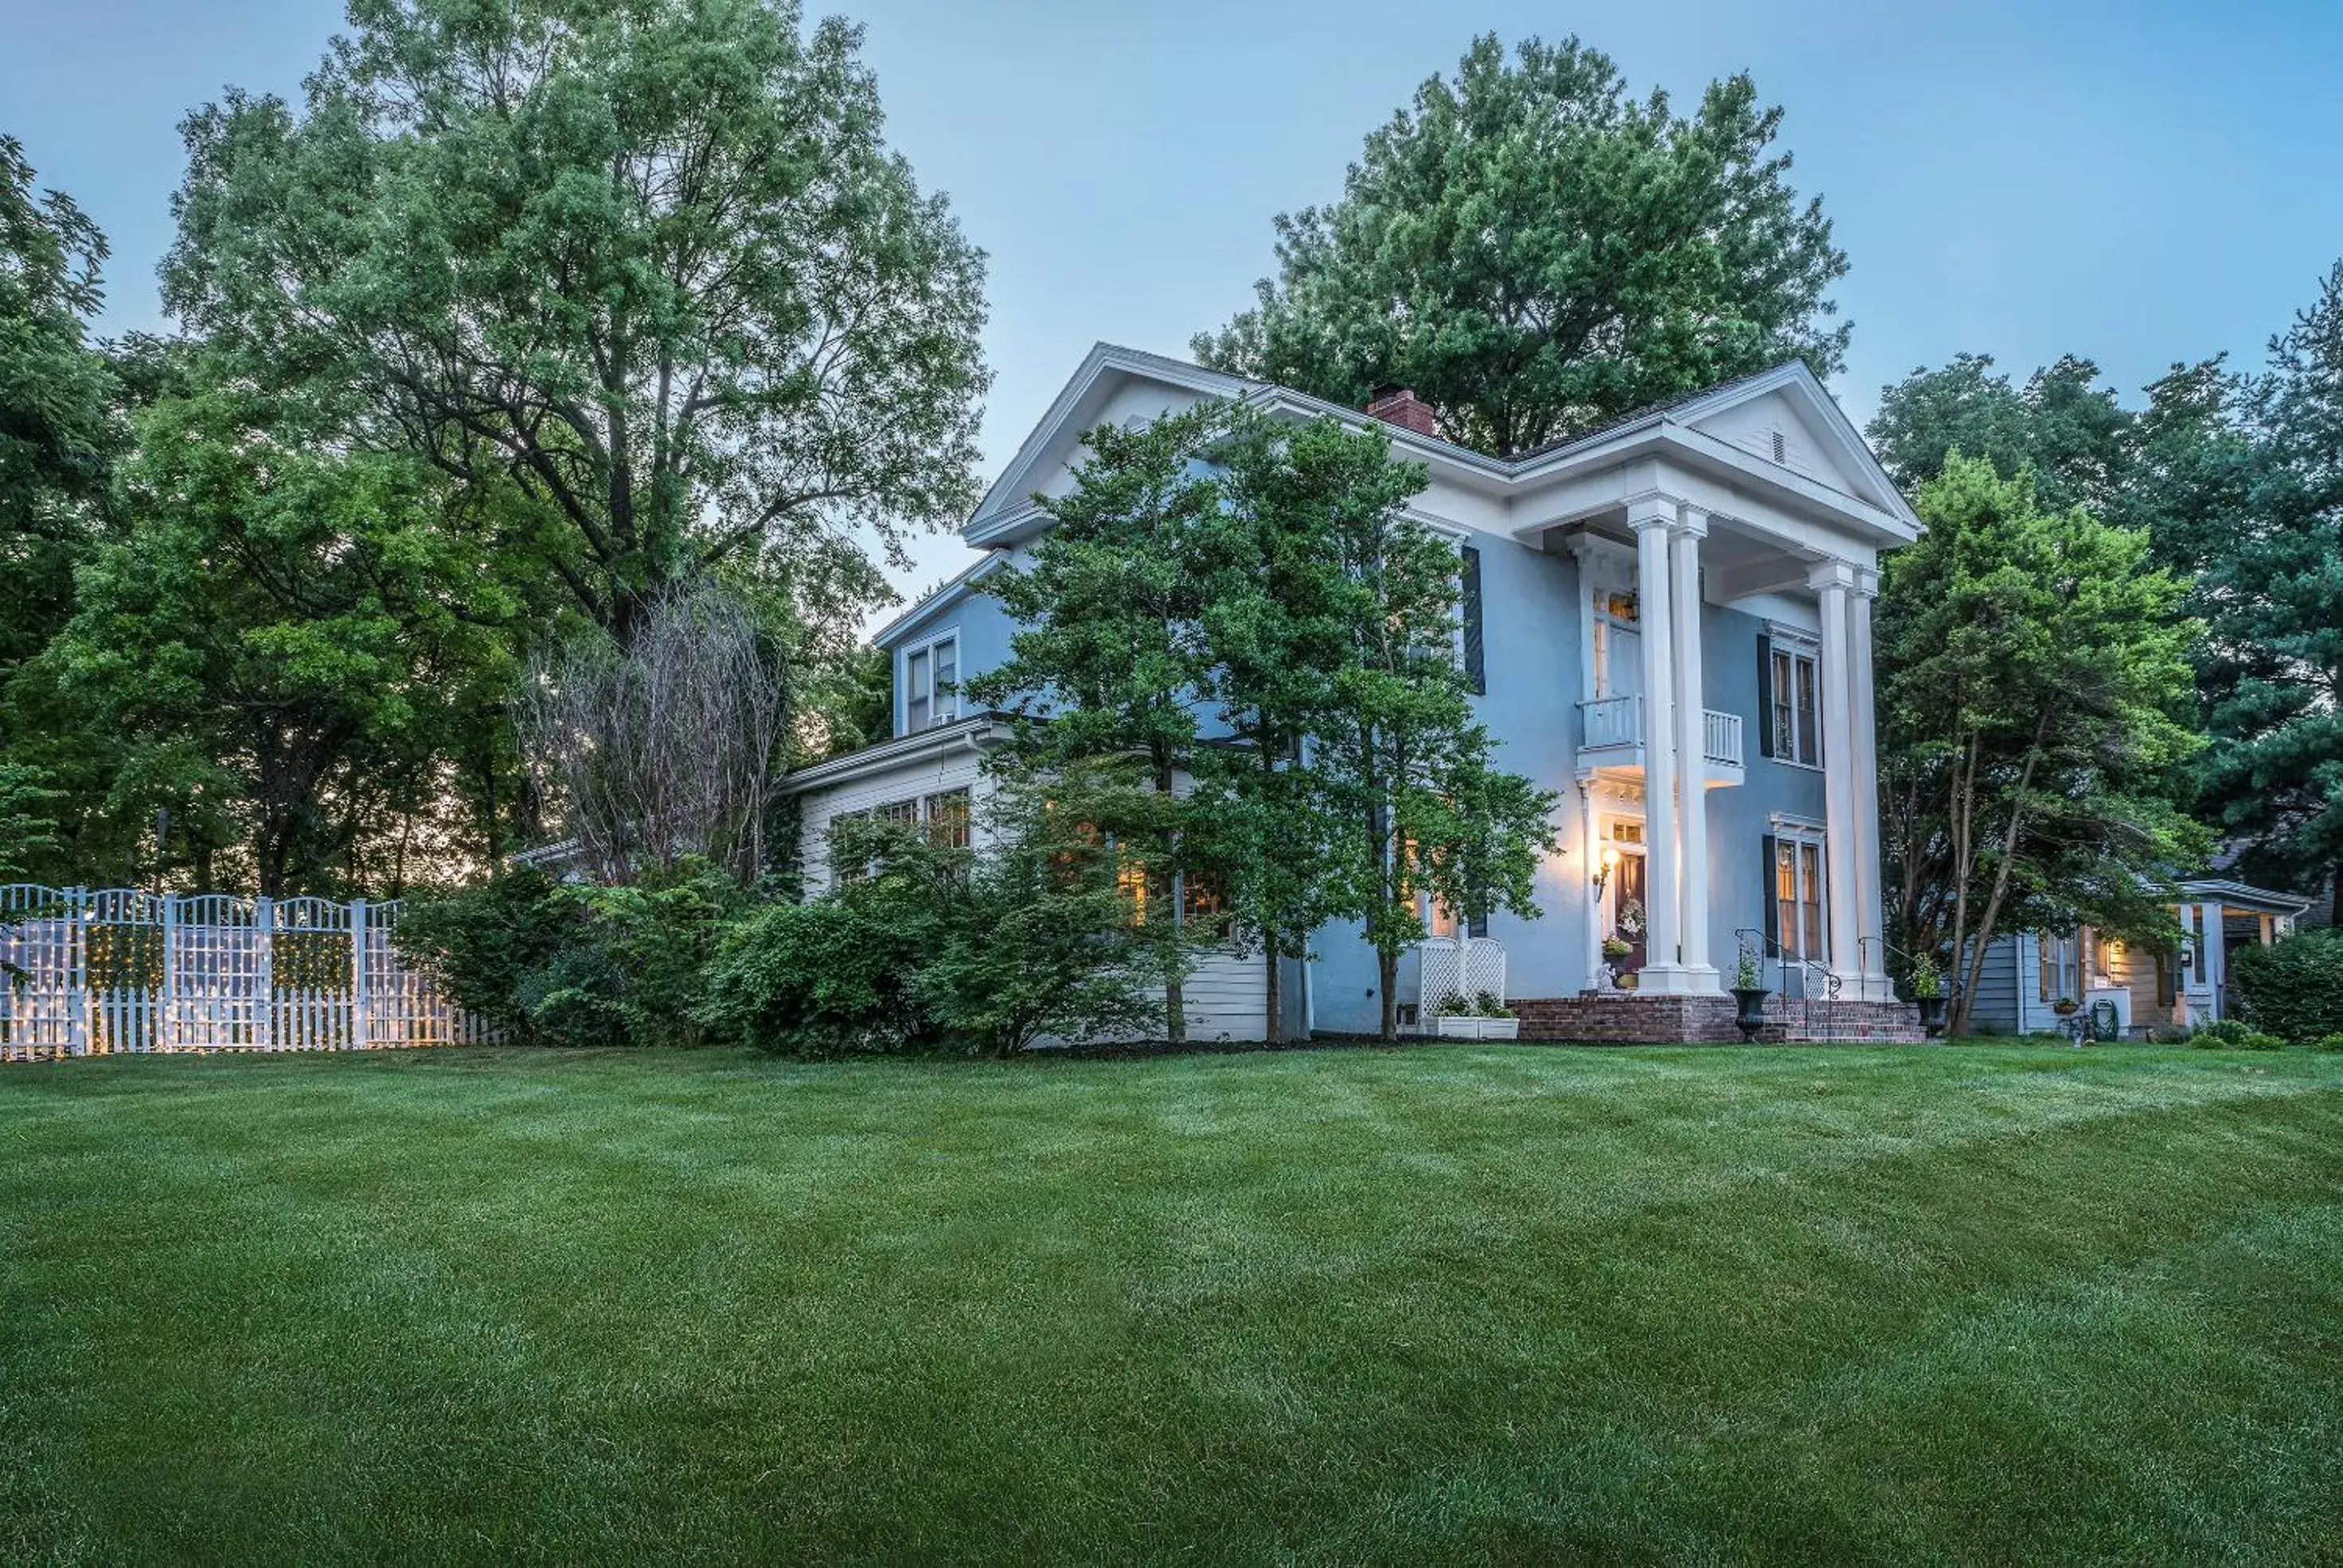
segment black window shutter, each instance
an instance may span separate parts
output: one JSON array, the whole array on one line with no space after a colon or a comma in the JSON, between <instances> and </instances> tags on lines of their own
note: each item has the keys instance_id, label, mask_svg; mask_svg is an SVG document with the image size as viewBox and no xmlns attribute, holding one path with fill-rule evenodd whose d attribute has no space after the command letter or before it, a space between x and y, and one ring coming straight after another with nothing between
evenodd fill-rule
<instances>
[{"instance_id":1,"label":"black window shutter","mask_svg":"<svg viewBox=\"0 0 2343 1568\"><path fill-rule=\"evenodd\" d=\"M1760 634L1757 639L1758 678L1758 722L1761 757L1771 758L1775 755L1771 658L1772 650L1770 636Z\"/></svg>"},{"instance_id":2,"label":"black window shutter","mask_svg":"<svg viewBox=\"0 0 2343 1568\"><path fill-rule=\"evenodd\" d=\"M1481 564L1481 554L1477 548L1467 544L1462 548L1462 578L1463 664L1473 692L1485 695L1484 640Z\"/></svg>"},{"instance_id":3,"label":"black window shutter","mask_svg":"<svg viewBox=\"0 0 2343 1568\"><path fill-rule=\"evenodd\" d=\"M1467 920L1467 936L1477 939L1487 937L1489 928L1487 913L1483 912L1469 915Z\"/></svg>"},{"instance_id":4,"label":"black window shutter","mask_svg":"<svg viewBox=\"0 0 2343 1568\"><path fill-rule=\"evenodd\" d=\"M1761 898L1763 915L1762 926L1766 943L1766 954L1778 952L1780 944L1779 910L1775 884L1777 873L1778 840L1774 835L1766 835L1762 839L1764 861Z\"/></svg>"}]
</instances>

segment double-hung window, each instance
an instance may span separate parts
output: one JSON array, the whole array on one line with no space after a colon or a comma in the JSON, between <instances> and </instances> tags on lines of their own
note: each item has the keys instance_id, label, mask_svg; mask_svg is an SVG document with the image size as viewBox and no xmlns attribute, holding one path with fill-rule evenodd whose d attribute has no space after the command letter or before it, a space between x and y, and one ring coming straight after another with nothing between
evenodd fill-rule
<instances>
[{"instance_id":1,"label":"double-hung window","mask_svg":"<svg viewBox=\"0 0 2343 1568\"><path fill-rule=\"evenodd\" d=\"M1810 645L1770 636L1761 640L1761 670L1765 755L1778 760L1811 766L1820 765L1818 658L1816 649Z\"/></svg>"},{"instance_id":2,"label":"double-hung window","mask_svg":"<svg viewBox=\"0 0 2343 1568\"><path fill-rule=\"evenodd\" d=\"M2081 994L2081 947L2077 936L2056 936L2046 933L2038 938L2038 997L2041 1001L2054 1003L2062 1000L2079 1000Z\"/></svg>"},{"instance_id":3,"label":"double-hung window","mask_svg":"<svg viewBox=\"0 0 2343 1568\"><path fill-rule=\"evenodd\" d=\"M1827 963L1829 957L1825 935L1823 846L1816 838L1782 833L1768 839L1772 888L1772 932L1782 958Z\"/></svg>"},{"instance_id":4,"label":"double-hung window","mask_svg":"<svg viewBox=\"0 0 2343 1568\"><path fill-rule=\"evenodd\" d=\"M965 787L925 797L924 808L930 839L936 848L950 849L967 849L970 842L970 794Z\"/></svg>"},{"instance_id":5,"label":"double-hung window","mask_svg":"<svg viewBox=\"0 0 2343 1568\"><path fill-rule=\"evenodd\" d=\"M905 659L906 733L914 733L936 725L950 723L959 717L957 637L947 637L908 653Z\"/></svg>"}]
</instances>

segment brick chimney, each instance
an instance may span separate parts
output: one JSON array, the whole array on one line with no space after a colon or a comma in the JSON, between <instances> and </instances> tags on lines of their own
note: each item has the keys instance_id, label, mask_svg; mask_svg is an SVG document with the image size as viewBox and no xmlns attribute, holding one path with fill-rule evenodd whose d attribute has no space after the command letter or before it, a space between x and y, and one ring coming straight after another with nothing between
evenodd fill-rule
<instances>
[{"instance_id":1,"label":"brick chimney","mask_svg":"<svg viewBox=\"0 0 2343 1568\"><path fill-rule=\"evenodd\" d=\"M1436 417L1432 407L1417 398L1413 389L1394 385L1385 385L1375 389L1365 410L1372 417L1401 427L1421 435L1436 437Z\"/></svg>"}]
</instances>

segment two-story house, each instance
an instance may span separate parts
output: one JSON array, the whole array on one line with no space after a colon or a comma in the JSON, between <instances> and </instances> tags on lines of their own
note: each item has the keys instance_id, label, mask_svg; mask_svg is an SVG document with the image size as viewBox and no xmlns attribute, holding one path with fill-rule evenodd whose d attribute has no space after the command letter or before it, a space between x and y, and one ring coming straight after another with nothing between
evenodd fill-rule
<instances>
[{"instance_id":1,"label":"two-story house","mask_svg":"<svg viewBox=\"0 0 2343 1568\"><path fill-rule=\"evenodd\" d=\"M1090 354L969 519L962 533L986 558L877 634L894 661L894 737L792 774L809 885L826 885L829 824L842 813L871 810L964 834L986 786L980 760L1003 727L963 704L960 683L1006 659L1014 626L982 581L1023 553L1050 523L1034 497L1067 490L1083 432L1103 422L1130 427L1209 398L1246 399L1282 417L1385 420L1399 454L1429 468L1417 515L1457 541L1481 718L1500 743L1499 763L1562 794L1561 844L1537 877L1538 920L1498 913L1468 934L1442 910L1426 911L1438 937L1493 942L1525 1036L1653 1040L1731 1038L1729 987L1738 954L1755 951L1777 992L1840 997L1835 1033L1901 1027L1885 971L1871 668L1871 612L1880 553L1917 538L1920 525L1836 403L1799 362L1716 387L1515 460L1498 460L1436 438L1428 408L1402 390L1361 411L1152 355L1101 344ZM1326 928L1283 988L1294 1029L1371 1032L1381 1013L1374 959L1354 929ZM1260 959L1209 962L1188 988L1190 1029L1198 1037L1260 1038L1266 986ZM1641 911L1641 931L1615 969L1636 975L1632 995L1611 990L1604 946ZM1403 993L1403 1019L1433 999Z\"/></svg>"}]
</instances>

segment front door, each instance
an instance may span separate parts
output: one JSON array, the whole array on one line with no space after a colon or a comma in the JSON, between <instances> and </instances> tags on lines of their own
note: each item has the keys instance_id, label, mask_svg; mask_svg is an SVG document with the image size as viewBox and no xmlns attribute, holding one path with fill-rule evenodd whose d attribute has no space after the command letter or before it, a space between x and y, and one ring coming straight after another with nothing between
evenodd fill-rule
<instances>
[{"instance_id":1,"label":"front door","mask_svg":"<svg viewBox=\"0 0 2343 1568\"><path fill-rule=\"evenodd\" d=\"M1611 881L1611 918L1613 932L1630 943L1631 951L1614 967L1620 973L1640 970L1646 964L1648 914L1644 856L1639 853L1622 854ZM1632 902L1636 912L1638 930L1631 936L1622 930L1622 917Z\"/></svg>"}]
</instances>

